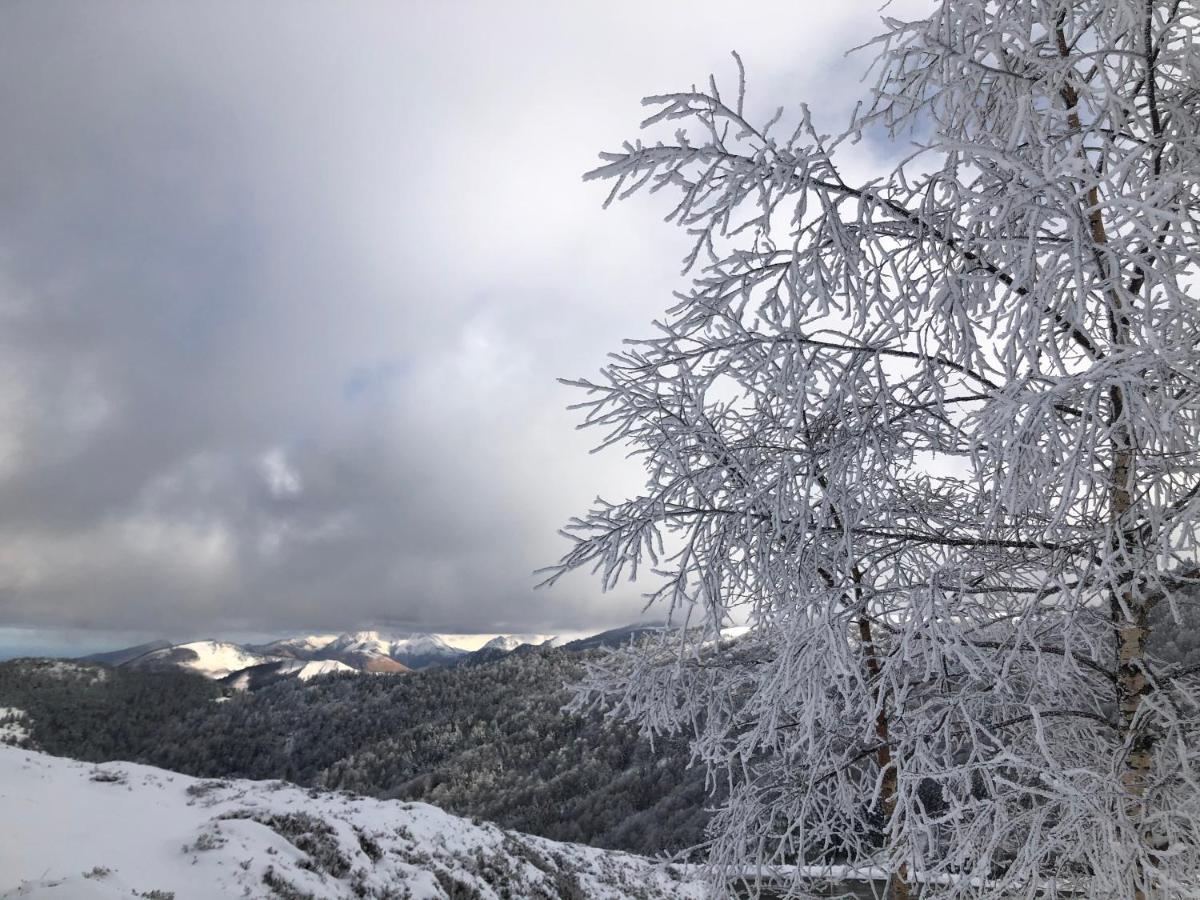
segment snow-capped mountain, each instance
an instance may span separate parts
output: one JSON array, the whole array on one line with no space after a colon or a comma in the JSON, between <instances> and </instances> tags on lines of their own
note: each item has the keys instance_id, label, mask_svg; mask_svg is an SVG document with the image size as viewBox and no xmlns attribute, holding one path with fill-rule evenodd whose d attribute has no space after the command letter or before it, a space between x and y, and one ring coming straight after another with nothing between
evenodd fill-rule
<instances>
[{"instance_id":1,"label":"snow-capped mountain","mask_svg":"<svg viewBox=\"0 0 1200 900\"><path fill-rule=\"evenodd\" d=\"M261 645L255 645L248 649L268 655L306 660L314 658L315 654L335 640L339 635L331 633L329 634L316 634L284 638Z\"/></svg>"},{"instance_id":2,"label":"snow-capped mountain","mask_svg":"<svg viewBox=\"0 0 1200 900\"><path fill-rule=\"evenodd\" d=\"M411 634L400 636L394 636L389 647L389 655L394 659L404 663L412 668L420 668L431 665L443 665L452 663L464 655L464 651L447 643L441 636L434 634Z\"/></svg>"},{"instance_id":3,"label":"snow-capped mountain","mask_svg":"<svg viewBox=\"0 0 1200 900\"><path fill-rule=\"evenodd\" d=\"M505 652L510 652L524 645L539 646L552 643L557 639L555 635L543 634L502 634L493 638L483 645L479 650L497 650Z\"/></svg>"},{"instance_id":4,"label":"snow-capped mountain","mask_svg":"<svg viewBox=\"0 0 1200 900\"><path fill-rule=\"evenodd\" d=\"M435 634L390 633L372 630L344 633L314 653L313 659L336 659L358 668L366 668L369 663L390 660L412 669L423 668L427 666L451 664L466 653Z\"/></svg>"},{"instance_id":5,"label":"snow-capped mountain","mask_svg":"<svg viewBox=\"0 0 1200 900\"><path fill-rule=\"evenodd\" d=\"M325 646L319 649L323 652L337 653L342 652L372 652L387 655L390 645L390 640L379 631L371 630L361 630L340 634Z\"/></svg>"},{"instance_id":6,"label":"snow-capped mountain","mask_svg":"<svg viewBox=\"0 0 1200 900\"><path fill-rule=\"evenodd\" d=\"M700 900L709 894L699 882L690 880L684 869L630 854L553 841L455 817L429 805L314 791L275 781L205 781L161 769L128 763L88 764L9 747L0 747L0 877L0 899L23 897L45 900L113 900L137 897L172 897L176 900L220 900L224 898L308 897L317 900L364 897L473 898L492 900L508 897L538 898L585 897L600 900Z\"/></svg>"},{"instance_id":7,"label":"snow-capped mountain","mask_svg":"<svg viewBox=\"0 0 1200 900\"><path fill-rule=\"evenodd\" d=\"M518 647L524 642L513 636L507 635L498 635L483 645L480 650L497 650L510 652Z\"/></svg>"},{"instance_id":8,"label":"snow-capped mountain","mask_svg":"<svg viewBox=\"0 0 1200 900\"><path fill-rule=\"evenodd\" d=\"M351 639L352 636L343 635L327 646L314 653L309 659L316 660L335 660L361 671L376 673L389 673L400 674L411 671L410 667L390 656L387 643L369 639Z\"/></svg>"},{"instance_id":9,"label":"snow-capped mountain","mask_svg":"<svg viewBox=\"0 0 1200 900\"><path fill-rule=\"evenodd\" d=\"M148 670L162 670L179 669L196 672L211 678L220 678L239 670L277 660L281 657L254 652L238 644L209 640L202 640L154 650L128 661L123 664L133 668Z\"/></svg>"}]
</instances>

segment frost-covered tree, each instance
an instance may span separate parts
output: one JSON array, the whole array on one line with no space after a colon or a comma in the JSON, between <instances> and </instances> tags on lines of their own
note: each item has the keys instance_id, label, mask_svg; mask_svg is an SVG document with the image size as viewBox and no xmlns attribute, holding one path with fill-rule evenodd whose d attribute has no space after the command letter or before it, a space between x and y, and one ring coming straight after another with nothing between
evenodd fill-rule
<instances>
[{"instance_id":1,"label":"frost-covered tree","mask_svg":"<svg viewBox=\"0 0 1200 900\"><path fill-rule=\"evenodd\" d=\"M884 871L896 898L923 882L923 897L1038 897L1073 890L1094 898L1194 897L1200 888L1200 758L1195 671L1161 662L1146 648L1151 629L1177 627L1196 578L1200 471L1200 299L1197 292L1200 167L1200 20L1195 2L1167 0L940 0L924 20L888 20L874 43L876 86L843 134L824 136L803 106L757 125L746 110L744 78L726 95L716 85L647 98L653 140L626 144L587 176L612 182L610 202L646 189L673 196L670 219L694 236L690 283L648 339L630 343L594 381L579 381L587 423L643 459L648 479L640 497L596 506L566 530L574 543L552 576L592 566L607 586L648 566L657 580L650 602L670 612L673 629L594 668L579 697L608 702L651 732L691 731L696 756L729 791L712 830L711 858L719 875L776 870L800 893L818 866L837 862ZM866 132L892 140L905 160L873 180L853 181L841 161ZM720 641L721 628L748 624L743 638Z\"/></svg>"}]
</instances>

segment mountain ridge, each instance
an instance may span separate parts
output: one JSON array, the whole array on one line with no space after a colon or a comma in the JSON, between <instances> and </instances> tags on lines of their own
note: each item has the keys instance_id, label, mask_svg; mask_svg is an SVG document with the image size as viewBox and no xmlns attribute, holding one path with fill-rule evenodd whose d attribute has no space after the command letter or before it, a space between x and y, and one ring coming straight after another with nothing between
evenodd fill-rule
<instances>
[{"instance_id":1,"label":"mountain ridge","mask_svg":"<svg viewBox=\"0 0 1200 900\"><path fill-rule=\"evenodd\" d=\"M602 632L569 642L548 634L497 634L474 651L458 646L440 634L381 629L361 629L337 633L314 633L288 636L263 643L240 643L210 639L171 643L162 640L78 658L82 661L149 671L177 670L196 673L236 688L254 690L283 678L308 678L331 673L360 673L402 675L423 669L492 662L508 655L541 646L560 646L571 651L617 646L662 628L657 624L635 624Z\"/></svg>"},{"instance_id":2,"label":"mountain ridge","mask_svg":"<svg viewBox=\"0 0 1200 900\"><path fill-rule=\"evenodd\" d=\"M180 669L195 672L217 680L236 671L278 659L274 657L268 657L235 643L208 639L188 642L154 650L128 660L119 665L146 670Z\"/></svg>"}]
</instances>

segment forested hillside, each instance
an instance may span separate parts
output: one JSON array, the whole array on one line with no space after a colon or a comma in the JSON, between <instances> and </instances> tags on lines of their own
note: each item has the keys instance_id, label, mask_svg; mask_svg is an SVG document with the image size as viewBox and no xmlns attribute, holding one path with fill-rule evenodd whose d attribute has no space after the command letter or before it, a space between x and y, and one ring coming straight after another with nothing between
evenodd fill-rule
<instances>
[{"instance_id":1,"label":"forested hillside","mask_svg":"<svg viewBox=\"0 0 1200 900\"><path fill-rule=\"evenodd\" d=\"M683 848L701 842L706 818L702 777L688 768L685 743L658 743L653 751L631 728L604 721L597 715L564 715L565 683L578 675L582 654L546 649L512 655L495 663L425 671L403 677L347 675L283 681L256 692L222 694L219 686L197 675L157 673L57 662L19 660L0 664L0 705L23 709L30 715L33 744L49 752L89 761L132 760L204 777L280 778L304 785L344 789L380 797L424 800L451 811L552 838L649 853Z\"/></svg>"}]
</instances>

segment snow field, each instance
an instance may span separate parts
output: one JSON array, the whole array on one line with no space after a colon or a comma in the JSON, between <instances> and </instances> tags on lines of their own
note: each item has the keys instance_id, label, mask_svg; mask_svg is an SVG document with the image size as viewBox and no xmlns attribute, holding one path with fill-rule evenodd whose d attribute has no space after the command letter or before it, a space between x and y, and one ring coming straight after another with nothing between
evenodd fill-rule
<instances>
[{"instance_id":1,"label":"snow field","mask_svg":"<svg viewBox=\"0 0 1200 900\"><path fill-rule=\"evenodd\" d=\"M143 897L158 900L216 900L220 898L434 898L586 898L598 900L698 900L708 897L705 887L679 870L636 856L546 840L455 817L431 806L307 790L281 782L207 781L131 763L88 764L10 747L0 747L0 898L42 898L48 900Z\"/></svg>"}]
</instances>

